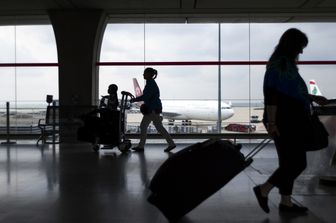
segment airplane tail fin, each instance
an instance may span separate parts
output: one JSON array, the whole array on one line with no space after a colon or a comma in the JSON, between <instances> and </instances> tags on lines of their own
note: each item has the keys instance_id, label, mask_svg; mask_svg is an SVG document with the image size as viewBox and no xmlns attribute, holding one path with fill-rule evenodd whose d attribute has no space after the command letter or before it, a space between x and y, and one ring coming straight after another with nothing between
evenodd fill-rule
<instances>
[{"instance_id":1,"label":"airplane tail fin","mask_svg":"<svg viewBox=\"0 0 336 223\"><path fill-rule=\"evenodd\" d=\"M309 80L310 94L315 95L321 96L322 94L317 85L315 81L316 80Z\"/></svg>"},{"instance_id":2,"label":"airplane tail fin","mask_svg":"<svg viewBox=\"0 0 336 223\"><path fill-rule=\"evenodd\" d=\"M133 83L135 95L135 97L138 97L143 95L143 93L136 78L133 78ZM142 103L143 105L143 101L139 101L141 102L137 102L135 103L136 107L140 107L141 105Z\"/></svg>"},{"instance_id":3,"label":"airplane tail fin","mask_svg":"<svg viewBox=\"0 0 336 223\"><path fill-rule=\"evenodd\" d=\"M133 84L136 98L137 97L142 96L142 94L143 94L138 82L136 78L133 78Z\"/></svg>"}]
</instances>

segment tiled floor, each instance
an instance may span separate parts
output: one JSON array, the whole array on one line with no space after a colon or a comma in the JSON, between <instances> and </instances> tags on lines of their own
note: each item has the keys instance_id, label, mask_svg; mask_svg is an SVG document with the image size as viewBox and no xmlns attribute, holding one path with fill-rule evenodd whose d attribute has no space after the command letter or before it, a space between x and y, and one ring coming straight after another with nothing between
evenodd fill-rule
<instances>
[{"instance_id":1,"label":"tiled floor","mask_svg":"<svg viewBox=\"0 0 336 223\"><path fill-rule=\"evenodd\" d=\"M164 216L153 206L146 201L149 192L146 186L158 168L169 155L163 152L164 145L156 144L148 145L144 153L136 153L122 154L117 150L102 151L98 154L93 153L90 147L84 144L76 145L67 145L47 146L22 145L0 146L0 223L55 223L80 223L84 222L101 223L109 222L124 223L160 223L168 222ZM336 222L336 187L323 186L318 183L318 177L324 169L316 162L316 154L309 157L310 166L295 184L294 201L311 208L306 216L285 215L280 214L277 209L279 198L276 189L270 194L270 214L265 214L258 206L252 191L254 185L263 182L277 165L276 157L273 146L270 145L256 157L252 165L219 191L183 218L180 222L189 223L250 222ZM243 153L247 152L253 145L244 145ZM180 143L176 152L187 145Z\"/></svg>"}]
</instances>

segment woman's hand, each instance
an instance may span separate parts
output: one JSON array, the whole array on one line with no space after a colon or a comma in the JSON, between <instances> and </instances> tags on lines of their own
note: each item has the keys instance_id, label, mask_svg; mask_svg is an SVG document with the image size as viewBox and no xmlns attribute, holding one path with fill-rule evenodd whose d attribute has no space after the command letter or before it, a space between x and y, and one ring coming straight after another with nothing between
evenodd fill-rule
<instances>
[{"instance_id":1,"label":"woman's hand","mask_svg":"<svg viewBox=\"0 0 336 223\"><path fill-rule=\"evenodd\" d=\"M311 95L311 99L315 102L320 105L324 105L328 104L328 99L323 96L317 95Z\"/></svg>"},{"instance_id":2,"label":"woman's hand","mask_svg":"<svg viewBox=\"0 0 336 223\"><path fill-rule=\"evenodd\" d=\"M267 123L266 126L267 131L271 138L279 137L280 135L279 131L276 124L274 123Z\"/></svg>"}]
</instances>

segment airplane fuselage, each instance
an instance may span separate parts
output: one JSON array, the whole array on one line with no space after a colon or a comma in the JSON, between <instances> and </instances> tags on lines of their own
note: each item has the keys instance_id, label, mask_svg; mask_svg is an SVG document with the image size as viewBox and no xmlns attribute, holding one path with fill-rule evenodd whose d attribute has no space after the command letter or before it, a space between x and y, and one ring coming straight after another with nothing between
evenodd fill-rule
<instances>
[{"instance_id":1,"label":"airplane fuselage","mask_svg":"<svg viewBox=\"0 0 336 223\"><path fill-rule=\"evenodd\" d=\"M163 109L162 114L164 119L175 120L197 120L214 121L218 120L218 100L161 100ZM221 119L224 120L229 118L233 116L234 112L230 104L224 103L226 102L221 102ZM133 84L135 92L136 97L142 96L142 91L140 87L136 78L133 78ZM138 103L137 106L140 107L141 103Z\"/></svg>"},{"instance_id":2,"label":"airplane fuselage","mask_svg":"<svg viewBox=\"0 0 336 223\"><path fill-rule=\"evenodd\" d=\"M215 100L162 100L163 112L163 117L167 119L178 120L196 120L217 121L218 119L218 102ZM222 102L221 105L221 116L222 120L228 119L234 115L234 111L229 104Z\"/></svg>"}]
</instances>

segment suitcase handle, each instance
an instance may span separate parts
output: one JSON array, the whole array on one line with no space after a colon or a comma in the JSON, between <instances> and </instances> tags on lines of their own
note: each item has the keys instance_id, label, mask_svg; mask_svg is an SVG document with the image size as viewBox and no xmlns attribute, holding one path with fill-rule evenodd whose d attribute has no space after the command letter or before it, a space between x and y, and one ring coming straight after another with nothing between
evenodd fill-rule
<instances>
[{"instance_id":1,"label":"suitcase handle","mask_svg":"<svg viewBox=\"0 0 336 223\"><path fill-rule=\"evenodd\" d=\"M258 153L267 145L273 140L271 139L263 139L260 143L245 156L245 161L247 161L251 159Z\"/></svg>"}]
</instances>

